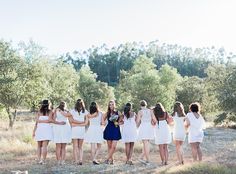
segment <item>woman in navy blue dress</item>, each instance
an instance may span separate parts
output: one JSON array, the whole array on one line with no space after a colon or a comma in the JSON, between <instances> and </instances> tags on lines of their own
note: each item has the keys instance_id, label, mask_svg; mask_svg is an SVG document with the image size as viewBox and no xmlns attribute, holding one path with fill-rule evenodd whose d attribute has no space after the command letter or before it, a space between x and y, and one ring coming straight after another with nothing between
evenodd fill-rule
<instances>
[{"instance_id":1,"label":"woman in navy blue dress","mask_svg":"<svg viewBox=\"0 0 236 174\"><path fill-rule=\"evenodd\" d=\"M117 143L121 138L121 134L119 125L120 123L120 114L119 112L115 110L115 102L116 101L112 100L110 102L109 100L108 108L107 112L104 115L104 121L108 120L106 127L104 131L103 137L106 141L107 139L108 152L108 156L105 162L107 164L113 164L113 155L116 149Z\"/></svg>"}]
</instances>

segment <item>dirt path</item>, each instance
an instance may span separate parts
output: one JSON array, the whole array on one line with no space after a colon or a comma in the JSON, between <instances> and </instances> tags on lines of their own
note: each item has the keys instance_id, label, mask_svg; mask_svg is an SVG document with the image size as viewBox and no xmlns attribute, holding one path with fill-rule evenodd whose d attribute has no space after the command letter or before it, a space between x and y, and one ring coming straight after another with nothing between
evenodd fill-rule
<instances>
[{"instance_id":1,"label":"dirt path","mask_svg":"<svg viewBox=\"0 0 236 174\"><path fill-rule=\"evenodd\" d=\"M125 159L124 146L120 141L115 156L115 161L114 165L109 165L103 164L96 166L92 165L90 159L89 145L86 145L84 149L84 166L76 166L72 164L72 152L71 145L68 146L67 159L67 164L63 166L57 166L56 163L54 153L54 145L52 142L50 145L47 164L45 165L38 165L35 160L35 151L31 150L28 152L13 154L3 154L7 156L4 158L2 157L0 161L0 173L8 173L19 170L22 171L26 171L26 170L30 173L48 173L57 174L61 173L65 174L82 173L144 173L152 173L162 171L175 165L176 160L175 149L173 144L169 145L170 155L169 165L164 167L160 166L160 160L159 153L155 144L151 144L151 164L147 166L137 161L138 157L141 152L142 145L136 142L134 156L133 158L134 162L134 166L125 165L124 163ZM222 163L229 166L236 166L236 130L231 129L219 128L207 128L206 131L206 135L204 141L202 145L203 155L203 161L211 163ZM185 163L191 163L191 154L189 145L185 142L184 146L185 156ZM104 142L102 149L102 153L99 160L104 161L106 154L106 145Z\"/></svg>"}]
</instances>

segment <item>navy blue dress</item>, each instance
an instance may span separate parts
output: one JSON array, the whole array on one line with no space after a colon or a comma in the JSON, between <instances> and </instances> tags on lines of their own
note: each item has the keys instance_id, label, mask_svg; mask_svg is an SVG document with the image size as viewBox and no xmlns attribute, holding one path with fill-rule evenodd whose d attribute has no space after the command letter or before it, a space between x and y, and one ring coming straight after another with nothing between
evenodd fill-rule
<instances>
[{"instance_id":1,"label":"navy blue dress","mask_svg":"<svg viewBox=\"0 0 236 174\"><path fill-rule=\"evenodd\" d=\"M121 134L119 125L117 126L115 126L114 122L110 121L109 119L110 115L107 116L108 124L107 123L106 127L103 133L103 138L106 140L120 140L121 138ZM117 111L114 113L118 115L118 111Z\"/></svg>"}]
</instances>

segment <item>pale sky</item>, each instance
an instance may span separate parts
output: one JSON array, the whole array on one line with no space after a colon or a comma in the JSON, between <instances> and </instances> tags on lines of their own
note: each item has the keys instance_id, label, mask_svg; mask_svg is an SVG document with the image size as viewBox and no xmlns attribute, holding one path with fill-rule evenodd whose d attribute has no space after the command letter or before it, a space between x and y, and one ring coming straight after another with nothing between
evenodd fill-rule
<instances>
[{"instance_id":1,"label":"pale sky","mask_svg":"<svg viewBox=\"0 0 236 174\"><path fill-rule=\"evenodd\" d=\"M12 40L15 44L21 41L27 41L31 38L42 46L47 48L48 53L53 54L59 54L75 50L85 50L93 45L98 46L105 43L109 46L116 45L127 42L140 41L147 43L154 40L158 40L162 43L177 44L190 47L204 47L209 46L224 47L228 52L232 51L236 54L236 25L235 21L236 17L236 0L0 0L0 38L8 41Z\"/></svg>"}]
</instances>

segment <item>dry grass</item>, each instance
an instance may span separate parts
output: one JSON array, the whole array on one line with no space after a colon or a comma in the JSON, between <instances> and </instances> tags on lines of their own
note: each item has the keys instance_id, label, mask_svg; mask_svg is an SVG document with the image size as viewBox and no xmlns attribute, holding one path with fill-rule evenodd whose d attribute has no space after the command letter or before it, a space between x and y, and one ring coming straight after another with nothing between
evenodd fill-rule
<instances>
[{"instance_id":1,"label":"dry grass","mask_svg":"<svg viewBox=\"0 0 236 174\"><path fill-rule=\"evenodd\" d=\"M13 130L7 130L7 122L3 121L0 122L0 173L9 173L12 171L27 171L30 173L106 173L175 173L183 174L188 173L234 173L236 164L236 131L232 129L220 128L216 128L212 127L207 129L207 135L202 146L204 158L203 163L195 164L191 163L191 154L189 146L187 143L184 144L185 158L186 165L182 166L176 166L175 164L176 158L174 145L172 143L169 147L170 151L170 165L163 167L160 166L160 160L158 151L156 145L151 144L151 160L152 162L150 166L146 166L137 161L137 159L141 152L142 148L142 143L136 143L133 157L135 165L133 166L128 166L124 164L125 159L124 144L120 142L118 144L117 150L115 154L115 165L108 165L102 164L98 166L92 166L90 159L90 144L84 144L84 166L76 166L72 164L72 146L68 144L67 149L66 165L61 167L56 166L55 155L55 144L51 142L49 145L49 151L46 165L38 165L35 160L36 156L36 143L31 136L34 123L31 118L27 117L27 120L22 118L17 121ZM106 142L102 146L102 152L98 159L103 162L107 153L106 150Z\"/></svg>"}]
</instances>

